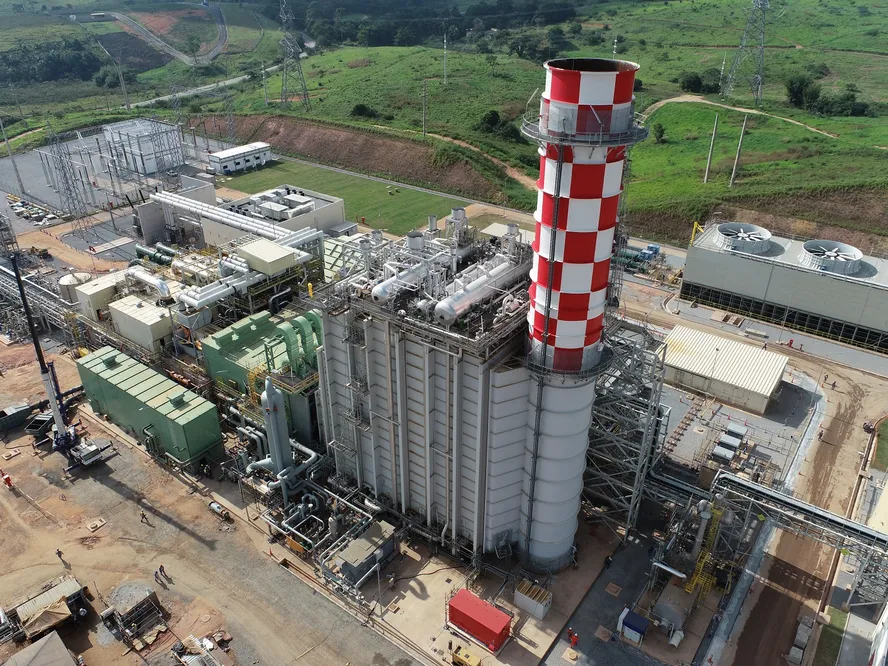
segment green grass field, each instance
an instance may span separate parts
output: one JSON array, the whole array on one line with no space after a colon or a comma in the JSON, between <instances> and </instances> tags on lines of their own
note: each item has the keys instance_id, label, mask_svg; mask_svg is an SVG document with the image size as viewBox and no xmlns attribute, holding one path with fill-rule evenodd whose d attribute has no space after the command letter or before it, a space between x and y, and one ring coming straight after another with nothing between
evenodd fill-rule
<instances>
[{"instance_id":1,"label":"green grass field","mask_svg":"<svg viewBox=\"0 0 888 666\"><path fill-rule=\"evenodd\" d=\"M249 9L233 5L221 5L228 31L229 40L226 53L246 53L256 49L262 37L263 24L259 22L263 19Z\"/></svg>"},{"instance_id":2,"label":"green grass field","mask_svg":"<svg viewBox=\"0 0 888 666\"><path fill-rule=\"evenodd\" d=\"M20 42L30 45L34 43L56 41L66 37L73 38L82 38L86 35L80 26L62 17L31 14L0 14L0 51L12 49Z\"/></svg>"},{"instance_id":3,"label":"green grass field","mask_svg":"<svg viewBox=\"0 0 888 666\"><path fill-rule=\"evenodd\" d=\"M874 457L872 461L872 467L881 471L888 471L888 419L880 423L877 436L877 446Z\"/></svg>"},{"instance_id":4,"label":"green grass field","mask_svg":"<svg viewBox=\"0 0 888 666\"><path fill-rule=\"evenodd\" d=\"M665 143L657 144L650 138L633 149L632 175L629 198L633 207L645 208L667 206L701 197L724 199L735 195L748 197L815 188L832 189L855 185L871 179L885 183L888 177L883 167L886 157L883 151L858 145L852 141L825 136L775 118L750 115L742 153L741 169L734 191L727 188L744 114L700 104L667 104L653 114L648 124L662 123L666 131ZM703 186L702 180L715 113L719 113L719 127L709 185Z\"/></svg>"},{"instance_id":5,"label":"green grass field","mask_svg":"<svg viewBox=\"0 0 888 666\"><path fill-rule=\"evenodd\" d=\"M830 617L830 624L823 627L818 643L812 666L836 666L841 646L842 639L849 614L831 606L826 610Z\"/></svg>"},{"instance_id":6,"label":"green grass field","mask_svg":"<svg viewBox=\"0 0 888 666\"><path fill-rule=\"evenodd\" d=\"M363 217L368 225L387 230L392 233L401 234L423 225L429 214L436 214L440 217L447 215L451 208L465 205L462 201L441 195L435 195L404 188L393 194L395 188L389 189L387 185L373 180L341 173L320 167L290 162L282 162L277 165L268 167L249 173L218 179L221 185L249 193L262 191L286 183L343 198L345 202L345 215L347 220L358 221Z\"/></svg>"}]
</instances>

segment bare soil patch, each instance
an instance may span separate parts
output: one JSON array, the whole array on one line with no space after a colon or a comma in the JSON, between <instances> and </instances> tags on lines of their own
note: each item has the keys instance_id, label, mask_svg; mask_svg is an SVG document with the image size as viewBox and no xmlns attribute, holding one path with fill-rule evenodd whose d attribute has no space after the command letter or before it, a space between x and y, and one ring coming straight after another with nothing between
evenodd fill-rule
<instances>
[{"instance_id":1,"label":"bare soil patch","mask_svg":"<svg viewBox=\"0 0 888 666\"><path fill-rule=\"evenodd\" d=\"M185 18L199 18L208 21L213 20L206 11L198 9L185 9L165 12L148 13L144 12L128 12L132 17L144 26L156 34L162 36L170 32L179 20Z\"/></svg>"}]
</instances>

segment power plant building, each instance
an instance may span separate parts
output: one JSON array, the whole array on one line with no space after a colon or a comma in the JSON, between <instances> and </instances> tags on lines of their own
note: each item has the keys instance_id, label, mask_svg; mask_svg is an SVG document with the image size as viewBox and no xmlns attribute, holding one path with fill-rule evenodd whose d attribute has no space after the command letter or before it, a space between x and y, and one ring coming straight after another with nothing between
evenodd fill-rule
<instances>
[{"instance_id":1,"label":"power plant building","mask_svg":"<svg viewBox=\"0 0 888 666\"><path fill-rule=\"evenodd\" d=\"M476 240L461 209L455 209L441 232L433 218L426 232L412 232L402 242L387 241L378 232L360 240L353 266L339 269L343 278L325 298L324 348L319 360L323 418L335 456L337 473L368 489L384 504L408 516L464 553L501 551L516 546L529 566L542 570L559 569L572 561L597 387L604 368L620 366L622 347L616 352L605 336L607 304L618 295L619 283L611 285L611 257L617 244L618 211L626 149L647 134L634 120L632 89L637 65L621 61L564 58L546 63L547 78L538 120L527 120L523 131L538 143L541 165L535 240L530 248L522 242L517 225L511 225L496 246ZM645 421L634 417L630 430L641 427L646 442L653 436Z\"/></svg>"},{"instance_id":2,"label":"power plant building","mask_svg":"<svg viewBox=\"0 0 888 666\"><path fill-rule=\"evenodd\" d=\"M884 314L888 309L888 260L863 255L860 250L848 244L830 240L801 240L774 236L767 230L756 225L729 222L709 225L697 235L688 250L681 291L682 298L773 322L791 328L883 352L888 351L888 320Z\"/></svg>"}]
</instances>

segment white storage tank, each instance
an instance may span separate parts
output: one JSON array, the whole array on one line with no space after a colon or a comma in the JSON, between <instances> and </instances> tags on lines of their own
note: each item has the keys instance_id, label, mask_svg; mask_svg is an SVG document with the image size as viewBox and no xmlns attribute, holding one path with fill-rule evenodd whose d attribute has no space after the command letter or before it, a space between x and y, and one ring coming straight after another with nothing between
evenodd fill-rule
<instances>
[{"instance_id":1,"label":"white storage tank","mask_svg":"<svg viewBox=\"0 0 888 666\"><path fill-rule=\"evenodd\" d=\"M59 281L59 287L61 298L68 303L78 303L78 298L75 290L77 286L87 283L92 279L92 274L84 272L76 272L62 276Z\"/></svg>"}]
</instances>

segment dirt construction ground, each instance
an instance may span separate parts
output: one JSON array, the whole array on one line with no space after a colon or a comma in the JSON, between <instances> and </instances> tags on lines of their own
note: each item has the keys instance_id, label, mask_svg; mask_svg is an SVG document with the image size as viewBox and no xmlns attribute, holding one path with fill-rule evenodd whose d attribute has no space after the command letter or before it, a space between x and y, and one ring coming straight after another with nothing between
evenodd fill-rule
<instances>
[{"instance_id":1,"label":"dirt construction ground","mask_svg":"<svg viewBox=\"0 0 888 666\"><path fill-rule=\"evenodd\" d=\"M202 487L187 484L132 446L117 440L118 454L103 465L75 472L70 480L65 477L63 455L33 448L29 437L20 434L4 441L2 453L21 452L1 464L17 486L17 490L0 489L0 521L4 541L0 583L0 606L10 608L11 602L67 571L91 590L93 611L84 621L59 631L67 646L92 666L116 664L171 664L169 646L191 634L199 637L222 627L233 636L230 655L240 666L337 665L409 666L415 662L268 558L264 534L241 522L224 524L208 511ZM101 628L97 616L114 589L126 582L142 583L155 589L169 616L169 629L142 655L130 653ZM3 399L34 394L36 367L19 365L2 379ZM64 389L77 380L74 363L68 356L55 358ZM80 414L92 437L114 440L113 435ZM171 580L155 584L153 573L162 563ZM86 524L100 518L108 522L92 533ZM7 658L14 646L10 643L0 647L0 662ZM140 522L140 508L146 512L148 522Z\"/></svg>"},{"instance_id":2,"label":"dirt construction ground","mask_svg":"<svg viewBox=\"0 0 888 666\"><path fill-rule=\"evenodd\" d=\"M876 422L884 415L888 401L888 382L883 378L830 362L783 346L778 351L789 356L792 367L813 378L818 378L827 401L821 426L824 434L821 442L815 439L805 456L793 489L796 497L841 515L848 511L861 460L860 453L866 450L869 436L861 427L865 421ZM813 616L825 594L835 551L786 533L778 532L772 541L720 664L724 666L781 666L786 663L784 656L792 645L799 614L804 609ZM669 329L679 323L676 317L658 306L668 291L626 283L623 300L629 316ZM730 337L727 333L682 319L681 324ZM823 384L824 374L837 383L836 391Z\"/></svg>"}]
</instances>

